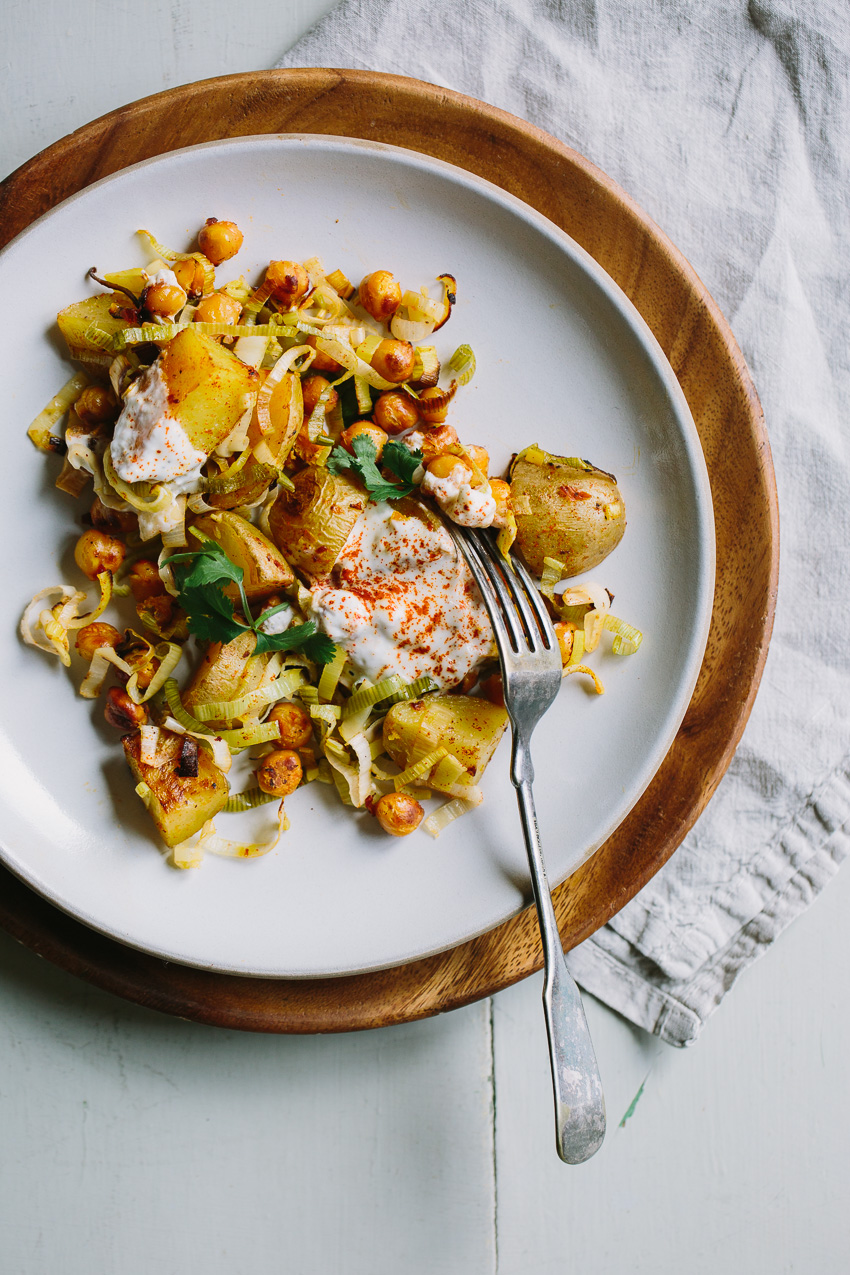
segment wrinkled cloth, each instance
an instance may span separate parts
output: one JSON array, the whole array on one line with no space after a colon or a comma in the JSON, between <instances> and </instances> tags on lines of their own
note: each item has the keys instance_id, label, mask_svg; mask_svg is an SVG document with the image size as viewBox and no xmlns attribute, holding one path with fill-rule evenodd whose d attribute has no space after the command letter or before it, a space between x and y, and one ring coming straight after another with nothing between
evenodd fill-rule
<instances>
[{"instance_id":1,"label":"wrinkled cloth","mask_svg":"<svg viewBox=\"0 0 850 1275\"><path fill-rule=\"evenodd\" d=\"M782 530L780 586L773 639L761 688L742 744L707 811L670 861L630 904L568 957L581 986L636 1023L674 1045L689 1045L737 978L817 896L848 852L850 809L850 558L850 463L844 428L848 404L850 120L850 7L843 3L719 0L671 0L638 6L619 0L433 0L344 0L282 59L280 65L354 67L413 76L474 96L543 127L596 163L638 201L687 256L731 323L763 402L776 468Z\"/></svg>"}]
</instances>

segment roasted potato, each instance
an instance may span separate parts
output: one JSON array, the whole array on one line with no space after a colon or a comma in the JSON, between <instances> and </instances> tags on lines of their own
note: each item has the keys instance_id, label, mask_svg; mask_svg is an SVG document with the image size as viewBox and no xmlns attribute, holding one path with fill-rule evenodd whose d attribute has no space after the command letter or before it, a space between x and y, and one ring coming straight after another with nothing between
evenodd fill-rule
<instances>
[{"instance_id":1,"label":"roasted potato","mask_svg":"<svg viewBox=\"0 0 850 1275\"><path fill-rule=\"evenodd\" d=\"M399 702L391 707L384 721L383 742L390 757L403 770L441 746L461 763L465 772L461 782L477 783L494 753L508 723L508 716L504 708L477 697L453 694L430 694L419 700ZM430 778L423 777L420 782L441 788L437 766Z\"/></svg>"},{"instance_id":2,"label":"roasted potato","mask_svg":"<svg viewBox=\"0 0 850 1275\"><path fill-rule=\"evenodd\" d=\"M626 525L624 502L614 477L584 461L553 456L536 447L528 447L515 458L510 471L511 502L517 523L517 544L530 568L539 576L543 570L543 559L548 556L563 562L568 576L578 575L598 565L621 541Z\"/></svg>"},{"instance_id":3,"label":"roasted potato","mask_svg":"<svg viewBox=\"0 0 850 1275\"><path fill-rule=\"evenodd\" d=\"M190 685L182 694L182 701L189 712L197 705L240 698L258 687L262 679L268 656L253 656L256 640L254 634L247 631L226 644L211 643Z\"/></svg>"},{"instance_id":4,"label":"roasted potato","mask_svg":"<svg viewBox=\"0 0 850 1275\"><path fill-rule=\"evenodd\" d=\"M131 304L125 295L118 293L101 293L66 307L57 314L58 326L67 343L71 356L85 363L87 355L102 360L103 350L85 340L85 334L92 325L111 335L126 327L126 320L113 318L108 312L114 303L125 307Z\"/></svg>"},{"instance_id":5,"label":"roasted potato","mask_svg":"<svg viewBox=\"0 0 850 1275\"><path fill-rule=\"evenodd\" d=\"M263 599L292 585L295 578L291 567L274 544L243 517L228 511L221 511L196 517L193 526L220 544L232 562L244 570L243 585L248 600ZM225 591L236 597L235 585Z\"/></svg>"},{"instance_id":6,"label":"roasted potato","mask_svg":"<svg viewBox=\"0 0 850 1275\"><path fill-rule=\"evenodd\" d=\"M124 737L123 744L126 759L136 781L145 783L150 791L144 802L162 838L169 847L173 847L191 836L222 809L229 795L229 788L225 775L213 762L209 752L201 746L198 751L198 773L196 777L180 777L176 772L183 741L183 736L162 731L157 752L157 767L140 761L140 736L138 732Z\"/></svg>"},{"instance_id":7,"label":"roasted potato","mask_svg":"<svg viewBox=\"0 0 850 1275\"><path fill-rule=\"evenodd\" d=\"M261 381L257 370L243 363L229 350L212 339L187 328L181 331L164 347L158 361L168 389L168 410L171 417L178 420L193 447L208 454L227 436L244 413Z\"/></svg>"},{"instance_id":8,"label":"roasted potato","mask_svg":"<svg viewBox=\"0 0 850 1275\"><path fill-rule=\"evenodd\" d=\"M269 524L275 543L292 565L315 577L329 574L357 519L366 507L366 497L362 490L344 474L335 475L325 468L307 467L295 476L294 491L282 490L270 511Z\"/></svg>"}]
</instances>

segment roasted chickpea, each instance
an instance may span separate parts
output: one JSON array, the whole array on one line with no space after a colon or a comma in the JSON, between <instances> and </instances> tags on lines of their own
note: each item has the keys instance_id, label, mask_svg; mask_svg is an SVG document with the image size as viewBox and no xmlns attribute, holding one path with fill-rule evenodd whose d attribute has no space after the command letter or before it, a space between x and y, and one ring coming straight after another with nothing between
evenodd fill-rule
<instances>
[{"instance_id":1,"label":"roasted chickpea","mask_svg":"<svg viewBox=\"0 0 850 1275\"><path fill-rule=\"evenodd\" d=\"M273 299L280 304L290 307L305 296L310 288L309 274L302 264L290 261L272 261L267 268L264 280L271 285Z\"/></svg>"},{"instance_id":2,"label":"roasted chickpea","mask_svg":"<svg viewBox=\"0 0 850 1275\"><path fill-rule=\"evenodd\" d=\"M421 804L410 796L401 792L391 792L382 795L374 805L373 810L382 828L391 835L398 836L408 835L418 827L424 816L424 810Z\"/></svg>"},{"instance_id":3,"label":"roasted chickpea","mask_svg":"<svg viewBox=\"0 0 850 1275\"><path fill-rule=\"evenodd\" d=\"M183 308L187 301L187 294L182 287L165 282L155 282L146 288L143 295L143 307L151 314L161 318L171 318Z\"/></svg>"},{"instance_id":4,"label":"roasted chickpea","mask_svg":"<svg viewBox=\"0 0 850 1275\"><path fill-rule=\"evenodd\" d=\"M325 353L317 349L317 338L314 336L308 336L305 343L317 352L311 364L311 369L317 372L325 372L336 375L340 373L344 370L341 364Z\"/></svg>"},{"instance_id":5,"label":"roasted chickpea","mask_svg":"<svg viewBox=\"0 0 850 1275\"><path fill-rule=\"evenodd\" d=\"M194 316L194 322L221 323L231 325L238 323L242 309L241 303L223 292L214 292L202 298L198 304Z\"/></svg>"},{"instance_id":6,"label":"roasted chickpea","mask_svg":"<svg viewBox=\"0 0 850 1275\"><path fill-rule=\"evenodd\" d=\"M554 624L554 630L557 638L560 651L562 664L566 666L569 662L572 655L574 640L575 625L565 622L558 622Z\"/></svg>"},{"instance_id":7,"label":"roasted chickpea","mask_svg":"<svg viewBox=\"0 0 850 1275\"><path fill-rule=\"evenodd\" d=\"M387 271L379 270L365 277L359 286L359 302L376 321L385 322L389 320L400 304L402 295L401 287L393 275Z\"/></svg>"},{"instance_id":8,"label":"roasted chickpea","mask_svg":"<svg viewBox=\"0 0 850 1275\"><path fill-rule=\"evenodd\" d=\"M303 772L301 760L297 752L291 749L277 749L264 756L256 771L257 782L262 791L281 798L285 797L295 790L301 782Z\"/></svg>"},{"instance_id":9,"label":"roasted chickpea","mask_svg":"<svg viewBox=\"0 0 850 1275\"><path fill-rule=\"evenodd\" d=\"M408 436L409 442L422 452L424 464L442 453L450 446L457 445L459 441L457 433L451 425L443 425L431 430L418 431Z\"/></svg>"},{"instance_id":10,"label":"roasted chickpea","mask_svg":"<svg viewBox=\"0 0 850 1275\"><path fill-rule=\"evenodd\" d=\"M328 396L324 402L325 414L329 413L337 406L339 397L337 391L331 388L330 382L324 376L318 375L306 377L302 384L302 389L305 419L309 417L315 409L322 394L329 390Z\"/></svg>"},{"instance_id":11,"label":"roasted chickpea","mask_svg":"<svg viewBox=\"0 0 850 1275\"><path fill-rule=\"evenodd\" d=\"M229 221L219 221L214 218L208 218L198 235L198 244L201 251L215 267L237 254L243 242L243 236L236 223Z\"/></svg>"},{"instance_id":12,"label":"roasted chickpea","mask_svg":"<svg viewBox=\"0 0 850 1275\"><path fill-rule=\"evenodd\" d=\"M101 571L117 571L124 559L127 550L122 542L96 529L92 529L83 533L78 540L74 552L75 561L86 576L94 581Z\"/></svg>"},{"instance_id":13,"label":"roasted chickpea","mask_svg":"<svg viewBox=\"0 0 850 1275\"><path fill-rule=\"evenodd\" d=\"M278 724L282 744L289 749L301 749L310 743L313 735L313 724L309 713L302 705L292 702L275 704L267 719Z\"/></svg>"},{"instance_id":14,"label":"roasted chickpea","mask_svg":"<svg viewBox=\"0 0 850 1275\"><path fill-rule=\"evenodd\" d=\"M121 511L111 509L103 504L99 497L95 497L89 512L89 516L93 526L99 530L108 532L112 534L121 533L127 533L137 528L137 515L131 511Z\"/></svg>"},{"instance_id":15,"label":"roasted chickpea","mask_svg":"<svg viewBox=\"0 0 850 1275\"><path fill-rule=\"evenodd\" d=\"M504 691L502 677L501 673L494 673L482 681L481 686L482 693L489 702L504 708Z\"/></svg>"},{"instance_id":16,"label":"roasted chickpea","mask_svg":"<svg viewBox=\"0 0 850 1275\"><path fill-rule=\"evenodd\" d=\"M501 527L506 525L508 516L511 510L511 491L509 483L501 479L490 479L490 488L491 494L496 503L496 513L493 526Z\"/></svg>"},{"instance_id":17,"label":"roasted chickpea","mask_svg":"<svg viewBox=\"0 0 850 1275\"><path fill-rule=\"evenodd\" d=\"M366 420L361 420L354 423L345 429L340 436L340 441L349 452L354 453L353 442L356 437L366 435L374 441L376 448L376 459L380 457L387 439L387 435L381 428Z\"/></svg>"},{"instance_id":18,"label":"roasted chickpea","mask_svg":"<svg viewBox=\"0 0 850 1275\"><path fill-rule=\"evenodd\" d=\"M419 419L419 411L416 401L409 395L402 391L387 391L376 400L373 413L375 422L389 435L396 435L416 425Z\"/></svg>"},{"instance_id":19,"label":"roasted chickpea","mask_svg":"<svg viewBox=\"0 0 850 1275\"><path fill-rule=\"evenodd\" d=\"M426 462L426 470L438 479L448 478L457 468L463 471L463 477L458 474L458 482L469 482L472 477L472 470L464 462L462 458L449 453L443 453Z\"/></svg>"},{"instance_id":20,"label":"roasted chickpea","mask_svg":"<svg viewBox=\"0 0 850 1275\"><path fill-rule=\"evenodd\" d=\"M115 420L118 414L118 403L111 389L106 387L93 385L85 388L75 404L75 409L78 416L85 425L92 426Z\"/></svg>"},{"instance_id":21,"label":"roasted chickpea","mask_svg":"<svg viewBox=\"0 0 850 1275\"><path fill-rule=\"evenodd\" d=\"M410 342L387 338L379 343L371 357L371 365L378 374L393 383L400 383L408 379L413 370L415 359L415 351Z\"/></svg>"},{"instance_id":22,"label":"roasted chickpea","mask_svg":"<svg viewBox=\"0 0 850 1275\"><path fill-rule=\"evenodd\" d=\"M160 577L157 563L152 560L140 559L132 567L128 579L130 589L136 602L166 593L166 589Z\"/></svg>"},{"instance_id":23,"label":"roasted chickpea","mask_svg":"<svg viewBox=\"0 0 850 1275\"><path fill-rule=\"evenodd\" d=\"M489 454L485 448L475 445L466 445L466 451L471 459L482 473L486 476L489 466Z\"/></svg>"},{"instance_id":24,"label":"roasted chickpea","mask_svg":"<svg viewBox=\"0 0 850 1275\"><path fill-rule=\"evenodd\" d=\"M147 721L148 715L144 705L136 704L122 688L112 687L107 692L104 714L106 721L111 725L125 733L135 730Z\"/></svg>"},{"instance_id":25,"label":"roasted chickpea","mask_svg":"<svg viewBox=\"0 0 850 1275\"><path fill-rule=\"evenodd\" d=\"M102 622L94 622L80 629L76 637L75 648L84 660L91 661L95 653L100 647L107 646L114 648L121 639L121 633L110 624Z\"/></svg>"},{"instance_id":26,"label":"roasted chickpea","mask_svg":"<svg viewBox=\"0 0 850 1275\"><path fill-rule=\"evenodd\" d=\"M174 262L172 266L172 270L180 286L190 298L202 297L205 281L204 269L200 262L190 257L186 257Z\"/></svg>"},{"instance_id":27,"label":"roasted chickpea","mask_svg":"<svg viewBox=\"0 0 850 1275\"><path fill-rule=\"evenodd\" d=\"M421 392L419 403L419 409L422 420L429 424L441 424L448 418L449 402L446 397L446 392L436 387L431 387Z\"/></svg>"},{"instance_id":28,"label":"roasted chickpea","mask_svg":"<svg viewBox=\"0 0 850 1275\"><path fill-rule=\"evenodd\" d=\"M142 611L152 619L161 630L168 626L172 621L174 613L174 601L171 596L164 592L147 597L137 604L137 610L141 615Z\"/></svg>"}]
</instances>

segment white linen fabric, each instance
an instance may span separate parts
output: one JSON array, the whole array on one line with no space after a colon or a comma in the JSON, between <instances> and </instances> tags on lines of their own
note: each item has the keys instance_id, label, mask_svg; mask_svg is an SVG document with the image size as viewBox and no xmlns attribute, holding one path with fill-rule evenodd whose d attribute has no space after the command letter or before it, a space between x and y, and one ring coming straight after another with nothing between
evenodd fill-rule
<instances>
[{"instance_id":1,"label":"white linen fabric","mask_svg":"<svg viewBox=\"0 0 850 1275\"><path fill-rule=\"evenodd\" d=\"M850 598L847 543L850 538L850 463L843 421L847 417L850 260L847 208L850 185L850 9L843 0L660 0L635 6L624 0L375 0L344 0L281 60L280 66L358 67L416 77L475 96L537 124L593 160L637 199L687 256L729 319L762 399L776 466L782 524L782 566L774 635L761 689L742 743L711 805L669 863L611 923L568 956L581 986L630 1019L672 1044L689 1045L739 975L817 895L848 852L850 798Z\"/></svg>"}]
</instances>

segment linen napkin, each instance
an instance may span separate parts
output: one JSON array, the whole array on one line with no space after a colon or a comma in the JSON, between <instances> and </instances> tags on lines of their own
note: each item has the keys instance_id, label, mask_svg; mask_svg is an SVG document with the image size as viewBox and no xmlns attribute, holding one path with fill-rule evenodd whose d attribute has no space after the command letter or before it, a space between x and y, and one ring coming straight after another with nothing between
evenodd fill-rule
<instances>
[{"instance_id":1,"label":"linen napkin","mask_svg":"<svg viewBox=\"0 0 850 1275\"><path fill-rule=\"evenodd\" d=\"M737 978L815 898L848 852L850 805L850 598L848 562L850 462L842 421L847 417L850 280L847 204L850 187L850 7L821 0L671 0L635 6L627 0L464 0L343 0L277 64L363 68L412 76L483 99L542 127L591 159L635 197L692 262L732 325L762 399L776 466L782 522L782 565L774 634L762 686L741 746L713 801L678 851L643 891L604 928L569 955L570 968L584 988L636 1023L674 1045L689 1045Z\"/></svg>"}]
</instances>

